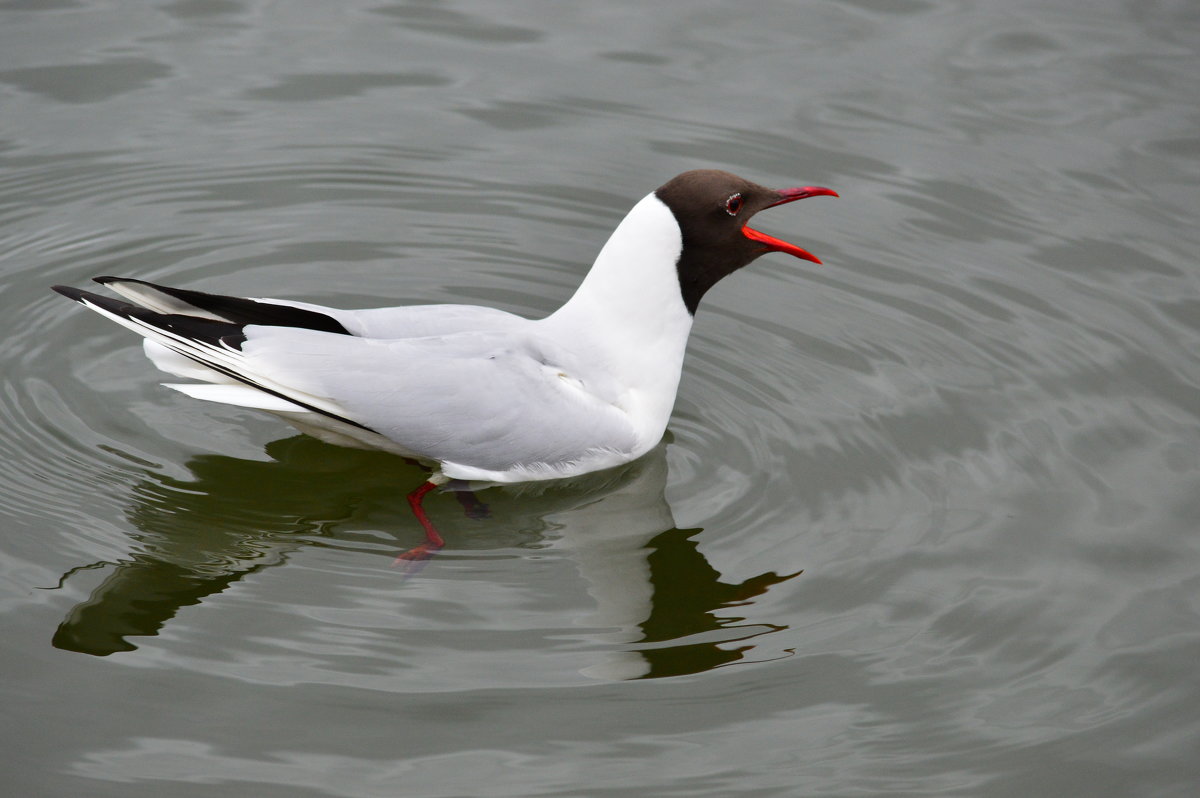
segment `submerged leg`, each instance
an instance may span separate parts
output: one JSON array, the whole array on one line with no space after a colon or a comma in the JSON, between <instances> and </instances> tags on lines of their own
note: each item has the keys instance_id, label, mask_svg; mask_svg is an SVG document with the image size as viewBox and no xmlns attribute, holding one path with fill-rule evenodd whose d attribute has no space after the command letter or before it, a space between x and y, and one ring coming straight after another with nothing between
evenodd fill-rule
<instances>
[{"instance_id":1,"label":"submerged leg","mask_svg":"<svg viewBox=\"0 0 1200 798\"><path fill-rule=\"evenodd\" d=\"M424 530L426 537L425 542L399 555L393 563L393 567L404 566L407 573L414 573L419 570L424 562L433 556L444 547L445 542L423 509L422 502L425 495L439 485L431 480L424 483L408 495L408 502L417 520Z\"/></svg>"},{"instance_id":2,"label":"submerged leg","mask_svg":"<svg viewBox=\"0 0 1200 798\"><path fill-rule=\"evenodd\" d=\"M476 520L489 519L491 515L489 506L478 497L475 492L466 489L466 483L451 482L449 485L467 517ZM457 483L463 485L461 489L454 487Z\"/></svg>"}]
</instances>

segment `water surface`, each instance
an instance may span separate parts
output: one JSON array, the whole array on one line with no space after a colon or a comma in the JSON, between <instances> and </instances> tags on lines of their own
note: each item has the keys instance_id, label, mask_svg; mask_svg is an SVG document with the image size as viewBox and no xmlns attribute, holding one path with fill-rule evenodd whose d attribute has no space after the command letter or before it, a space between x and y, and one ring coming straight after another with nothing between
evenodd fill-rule
<instances>
[{"instance_id":1,"label":"water surface","mask_svg":"<svg viewBox=\"0 0 1200 798\"><path fill-rule=\"evenodd\" d=\"M82 3L0 2L0 251L5 377L0 406L0 614L6 639L2 779L14 796L510 796L1191 795L1200 779L1200 548L1200 281L1195 261L1200 190L1200 12L1191 2L1050 2L604 3L270 3L248 0ZM824 267L768 256L712 291L700 310L668 439L643 461L572 484L481 492L487 515L443 493L426 501L450 545L407 580L390 562L422 537L404 498L423 472L392 457L325 446L253 412L197 402L163 388L133 336L46 291L111 273L245 295L279 295L343 306L468 300L539 316L567 298L613 226L636 200L681 170L720 167L771 185L829 184L843 196L774 209L758 225L818 253Z\"/></svg>"}]
</instances>

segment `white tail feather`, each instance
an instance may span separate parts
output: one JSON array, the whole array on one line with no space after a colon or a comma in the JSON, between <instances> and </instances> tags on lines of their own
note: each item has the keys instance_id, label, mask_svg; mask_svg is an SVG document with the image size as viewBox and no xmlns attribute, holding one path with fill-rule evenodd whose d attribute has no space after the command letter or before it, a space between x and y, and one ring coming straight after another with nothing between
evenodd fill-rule
<instances>
[{"instance_id":1,"label":"white tail feather","mask_svg":"<svg viewBox=\"0 0 1200 798\"><path fill-rule=\"evenodd\" d=\"M280 413L300 413L311 414L310 410L282 399L245 385L235 384L193 384L163 383L163 385L197 399Z\"/></svg>"}]
</instances>

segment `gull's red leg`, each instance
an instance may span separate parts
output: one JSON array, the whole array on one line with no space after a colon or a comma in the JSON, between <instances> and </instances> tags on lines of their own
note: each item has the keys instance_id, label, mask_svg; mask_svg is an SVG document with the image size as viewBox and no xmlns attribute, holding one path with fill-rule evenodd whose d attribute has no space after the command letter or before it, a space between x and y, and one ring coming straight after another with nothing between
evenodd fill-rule
<instances>
[{"instance_id":1,"label":"gull's red leg","mask_svg":"<svg viewBox=\"0 0 1200 798\"><path fill-rule=\"evenodd\" d=\"M406 570L411 571L421 568L417 564L429 559L445 546L445 542L425 512L422 506L422 501L425 495L435 488L437 484L431 481L427 481L408 495L407 500L417 520L424 530L426 537L425 542L399 555L393 562L393 566L406 565Z\"/></svg>"}]
</instances>

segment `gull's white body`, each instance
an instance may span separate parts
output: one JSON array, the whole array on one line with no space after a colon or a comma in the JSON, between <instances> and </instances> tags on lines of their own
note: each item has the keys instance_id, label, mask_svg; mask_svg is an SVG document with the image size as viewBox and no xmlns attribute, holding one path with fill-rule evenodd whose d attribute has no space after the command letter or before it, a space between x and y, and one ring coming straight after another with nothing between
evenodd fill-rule
<instances>
[{"instance_id":1,"label":"gull's white body","mask_svg":"<svg viewBox=\"0 0 1200 798\"><path fill-rule=\"evenodd\" d=\"M663 436L673 406L692 318L682 300L675 267L682 247L680 228L670 210L653 193L638 203L617 227L573 297L549 318L531 320L491 308L457 305L413 306L349 311L296 302L258 300L314 310L338 320L352 335L337 335L300 328L247 325L241 350L183 341L159 329L89 306L148 337L146 352L161 370L204 383L170 385L193 397L270 411L315 437L338 444L388 450L429 463L445 478L505 483L571 476L625 463L649 451ZM138 305L154 311L217 318L139 284L115 282L110 286ZM268 394L179 353L190 352L245 376L279 394ZM286 396L370 428L355 427L286 400Z\"/></svg>"},{"instance_id":2,"label":"gull's white body","mask_svg":"<svg viewBox=\"0 0 1200 798\"><path fill-rule=\"evenodd\" d=\"M198 398L269 411L318 438L339 444L387 450L422 461L435 469L432 484L450 479L506 483L575 476L628 462L649 451L662 437L672 411L693 316L701 298L715 283L770 251L820 263L810 252L746 226L747 220L761 210L812 196L837 196L831 189L814 186L773 190L720 170L693 170L677 176L640 201L618 225L574 295L560 309L542 320L529 320L495 309L454 304L349 311L275 299L252 300L155 285L131 278L96 277L134 304L68 286L54 286L54 290L147 337L147 354L163 370L198 382L170 386ZM426 486L412 495L417 509Z\"/></svg>"}]
</instances>

